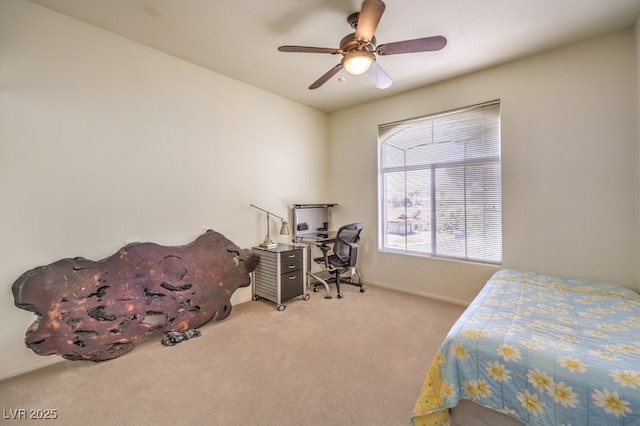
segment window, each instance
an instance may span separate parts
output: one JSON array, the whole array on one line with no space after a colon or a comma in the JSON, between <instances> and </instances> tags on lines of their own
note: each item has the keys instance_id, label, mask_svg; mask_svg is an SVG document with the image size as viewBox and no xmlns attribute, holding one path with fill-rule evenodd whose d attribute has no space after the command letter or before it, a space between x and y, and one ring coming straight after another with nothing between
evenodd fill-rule
<instances>
[{"instance_id":1,"label":"window","mask_svg":"<svg viewBox=\"0 0 640 426\"><path fill-rule=\"evenodd\" d=\"M500 102L492 102L419 118L379 126L379 208L380 246L382 250L498 264L502 261L500 130Z\"/></svg>"}]
</instances>

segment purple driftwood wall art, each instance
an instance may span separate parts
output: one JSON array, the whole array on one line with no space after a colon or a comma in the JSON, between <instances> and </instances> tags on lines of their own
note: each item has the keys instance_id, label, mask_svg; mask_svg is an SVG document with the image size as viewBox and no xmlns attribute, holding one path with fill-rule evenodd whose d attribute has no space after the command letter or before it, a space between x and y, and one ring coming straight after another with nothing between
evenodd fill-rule
<instances>
[{"instance_id":1,"label":"purple driftwood wall art","mask_svg":"<svg viewBox=\"0 0 640 426\"><path fill-rule=\"evenodd\" d=\"M94 261L79 257L63 259L46 266L37 267L24 273L12 286L15 306L36 314L37 319L26 331L25 344L39 355L60 354L66 359L101 361L118 357L132 350L135 340L154 331L165 333L184 332L201 326L211 320L219 321L228 317L232 309L230 298L238 288L250 285L251 274L260 259L248 249L242 249L218 232L207 231L193 242L183 246L169 247L147 242L128 244L106 259Z\"/></svg>"}]
</instances>

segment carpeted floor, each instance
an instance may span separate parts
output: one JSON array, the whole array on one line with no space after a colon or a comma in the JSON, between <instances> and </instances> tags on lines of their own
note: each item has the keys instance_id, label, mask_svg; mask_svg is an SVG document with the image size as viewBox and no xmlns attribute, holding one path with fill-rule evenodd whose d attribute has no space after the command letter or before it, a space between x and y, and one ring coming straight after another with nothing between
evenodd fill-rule
<instances>
[{"instance_id":1,"label":"carpeted floor","mask_svg":"<svg viewBox=\"0 0 640 426\"><path fill-rule=\"evenodd\" d=\"M287 301L285 311L277 311L274 304L266 300L252 301L234 307L230 317L221 322L208 324L201 328L202 336L170 347L160 345L161 334L154 334L137 343L137 348L123 357L101 363L66 361L0 382L0 420L9 423L8 417L18 409L33 410L55 410L57 419L51 422L60 425L262 425L409 425L411 413L431 359L451 326L463 311L462 307L369 285L365 294L356 288L343 286L344 299L324 300L324 291L313 293L308 301L297 298ZM31 422L20 419L19 424Z\"/></svg>"}]
</instances>

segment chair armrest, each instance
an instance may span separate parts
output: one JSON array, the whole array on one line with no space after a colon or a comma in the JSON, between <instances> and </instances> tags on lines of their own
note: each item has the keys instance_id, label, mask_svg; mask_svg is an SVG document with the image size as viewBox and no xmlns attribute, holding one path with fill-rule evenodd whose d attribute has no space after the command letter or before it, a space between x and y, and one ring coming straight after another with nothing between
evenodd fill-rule
<instances>
[{"instance_id":1,"label":"chair armrest","mask_svg":"<svg viewBox=\"0 0 640 426\"><path fill-rule=\"evenodd\" d=\"M329 245L325 244L322 244L317 246L322 252L324 260L325 267L329 268L328 253L331 248Z\"/></svg>"}]
</instances>

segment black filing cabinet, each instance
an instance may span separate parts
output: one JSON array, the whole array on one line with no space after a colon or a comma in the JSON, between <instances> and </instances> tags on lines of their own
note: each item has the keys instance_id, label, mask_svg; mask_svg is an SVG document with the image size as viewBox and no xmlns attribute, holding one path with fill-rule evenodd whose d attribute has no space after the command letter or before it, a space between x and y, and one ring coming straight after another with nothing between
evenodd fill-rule
<instances>
[{"instance_id":1,"label":"black filing cabinet","mask_svg":"<svg viewBox=\"0 0 640 426\"><path fill-rule=\"evenodd\" d=\"M277 309L281 311L285 309L284 301L300 296L305 300L309 300L309 295L305 291L305 286L303 256L303 248L285 244L278 244L275 248L253 247L252 251L261 258L254 272L253 287L253 300L264 298L276 303Z\"/></svg>"}]
</instances>

